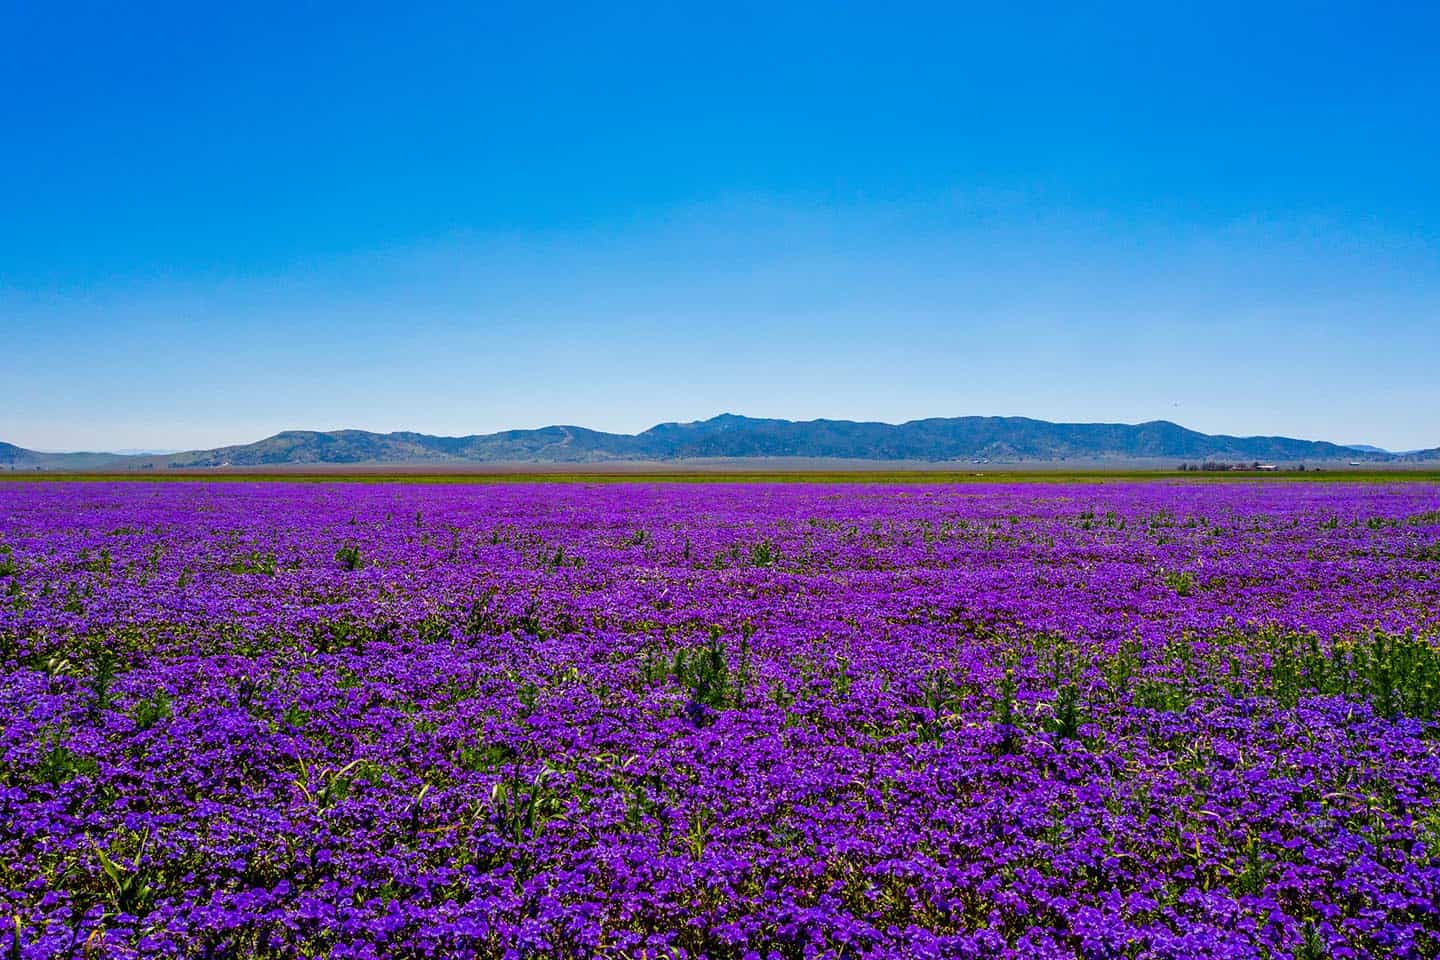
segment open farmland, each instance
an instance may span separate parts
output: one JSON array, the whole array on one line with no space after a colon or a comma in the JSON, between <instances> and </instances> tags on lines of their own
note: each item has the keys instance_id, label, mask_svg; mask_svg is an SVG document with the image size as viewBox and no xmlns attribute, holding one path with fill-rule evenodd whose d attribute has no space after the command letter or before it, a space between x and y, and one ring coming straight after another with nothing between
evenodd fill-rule
<instances>
[{"instance_id":1,"label":"open farmland","mask_svg":"<svg viewBox=\"0 0 1440 960\"><path fill-rule=\"evenodd\" d=\"M5 957L1195 957L1434 957L1440 946L1440 485L1267 483L389 485L177 482L0 484L0 899Z\"/></svg>"}]
</instances>

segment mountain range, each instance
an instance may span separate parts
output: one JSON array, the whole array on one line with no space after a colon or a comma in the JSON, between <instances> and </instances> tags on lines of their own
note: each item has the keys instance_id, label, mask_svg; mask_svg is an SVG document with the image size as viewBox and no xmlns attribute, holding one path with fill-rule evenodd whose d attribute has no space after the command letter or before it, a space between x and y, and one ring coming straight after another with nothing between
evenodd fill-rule
<instances>
[{"instance_id":1,"label":"mountain range","mask_svg":"<svg viewBox=\"0 0 1440 960\"><path fill-rule=\"evenodd\" d=\"M1243 437L1203 434L1164 420L1138 424L1058 423L1019 417L967 417L922 419L899 424L837 420L788 421L724 414L704 421L660 424L637 434L612 434L571 425L454 437L436 436L413 432L377 433L358 430L282 432L255 443L173 453L57 453L33 451L0 441L0 470L115 471L249 467L350 465L455 467L468 464L583 463L758 459L944 462L948 461L1117 463L1152 460L1217 461L1412 463L1440 462L1440 448L1396 454L1374 448L1279 437Z\"/></svg>"}]
</instances>

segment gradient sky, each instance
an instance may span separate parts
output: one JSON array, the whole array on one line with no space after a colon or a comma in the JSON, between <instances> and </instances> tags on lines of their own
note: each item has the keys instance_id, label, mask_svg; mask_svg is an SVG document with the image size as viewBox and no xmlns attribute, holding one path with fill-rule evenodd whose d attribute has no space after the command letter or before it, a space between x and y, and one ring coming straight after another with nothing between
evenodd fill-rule
<instances>
[{"instance_id":1,"label":"gradient sky","mask_svg":"<svg viewBox=\"0 0 1440 960\"><path fill-rule=\"evenodd\" d=\"M1440 8L1435 3L1056 5L765 4L76 4L0 2L0 439L39 449L185 448L254 440L284 428L355 428L460 434L565 422L624 431L720 413L889 420L979 413L1130 422L1165 418L1209 432L1282 434L1407 449L1440 445Z\"/></svg>"}]
</instances>

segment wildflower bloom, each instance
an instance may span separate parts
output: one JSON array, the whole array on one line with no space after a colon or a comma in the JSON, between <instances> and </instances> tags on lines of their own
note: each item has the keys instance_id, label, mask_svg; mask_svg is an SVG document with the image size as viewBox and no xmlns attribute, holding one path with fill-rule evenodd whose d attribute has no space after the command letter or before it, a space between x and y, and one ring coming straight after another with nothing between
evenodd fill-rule
<instances>
[{"instance_id":1,"label":"wildflower bloom","mask_svg":"<svg viewBox=\"0 0 1440 960\"><path fill-rule=\"evenodd\" d=\"M0 948L9 956L657 957L1430 957L1440 948L1440 492L1434 485L1153 483L1005 485L475 485L6 483L0 489Z\"/></svg>"}]
</instances>

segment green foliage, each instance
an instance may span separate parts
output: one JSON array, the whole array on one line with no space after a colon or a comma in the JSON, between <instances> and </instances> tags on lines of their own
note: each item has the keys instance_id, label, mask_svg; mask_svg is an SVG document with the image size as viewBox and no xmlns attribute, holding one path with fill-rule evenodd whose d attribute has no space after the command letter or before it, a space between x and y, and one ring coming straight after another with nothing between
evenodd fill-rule
<instances>
[{"instance_id":1,"label":"green foliage","mask_svg":"<svg viewBox=\"0 0 1440 960\"><path fill-rule=\"evenodd\" d=\"M462 623L462 631L469 636L478 636L502 632L504 628L493 601L497 592L496 588L491 587L481 596L471 601Z\"/></svg>"},{"instance_id":2,"label":"green foliage","mask_svg":"<svg viewBox=\"0 0 1440 960\"><path fill-rule=\"evenodd\" d=\"M1132 680L1141 672L1141 646L1138 641L1124 641L1115 654L1106 657L1102 664L1102 671L1109 691L1114 699L1119 700L1130 693Z\"/></svg>"},{"instance_id":3,"label":"green foliage","mask_svg":"<svg viewBox=\"0 0 1440 960\"><path fill-rule=\"evenodd\" d=\"M431 784L425 782L410 803L408 815L406 819L407 832L412 840L418 835L423 807L424 799L431 789Z\"/></svg>"},{"instance_id":4,"label":"green foliage","mask_svg":"<svg viewBox=\"0 0 1440 960\"><path fill-rule=\"evenodd\" d=\"M69 732L62 726L51 731L48 749L42 753L34 771L36 780L57 787L79 777L92 777L99 770L95 759L76 755L65 742Z\"/></svg>"},{"instance_id":5,"label":"green foliage","mask_svg":"<svg viewBox=\"0 0 1440 960\"><path fill-rule=\"evenodd\" d=\"M513 751L502 744L477 740L461 744L456 753L455 762L458 767L469 772L488 772L496 770L505 762L513 758Z\"/></svg>"},{"instance_id":6,"label":"green foliage","mask_svg":"<svg viewBox=\"0 0 1440 960\"><path fill-rule=\"evenodd\" d=\"M273 576L277 570L277 562L275 554L271 552L251 551L236 558L226 565L225 569L231 573Z\"/></svg>"},{"instance_id":7,"label":"green foliage","mask_svg":"<svg viewBox=\"0 0 1440 960\"><path fill-rule=\"evenodd\" d=\"M1193 571L1168 571L1162 573L1162 578L1166 586L1175 592L1178 596L1185 597L1192 595L1197 589L1197 580Z\"/></svg>"},{"instance_id":8,"label":"green foliage","mask_svg":"<svg viewBox=\"0 0 1440 960\"><path fill-rule=\"evenodd\" d=\"M278 726L296 729L303 729L310 718L307 711L297 703L292 702L287 705L279 717Z\"/></svg>"},{"instance_id":9,"label":"green foliage","mask_svg":"<svg viewBox=\"0 0 1440 960\"><path fill-rule=\"evenodd\" d=\"M323 655L342 650L348 650L358 653L363 652L367 644L385 642L390 639L392 626L384 622L373 624L350 618L320 621L313 625L311 634L315 651Z\"/></svg>"},{"instance_id":10,"label":"green foliage","mask_svg":"<svg viewBox=\"0 0 1440 960\"><path fill-rule=\"evenodd\" d=\"M835 663L831 685L831 691L839 699L843 699L849 696L853 680L850 673L850 662L848 658L842 655L836 655Z\"/></svg>"},{"instance_id":11,"label":"green foliage","mask_svg":"<svg viewBox=\"0 0 1440 960\"><path fill-rule=\"evenodd\" d=\"M1270 648L1271 668L1268 678L1268 692L1284 706L1294 706L1303 695L1330 695L1370 701L1376 713L1390 720L1403 715L1430 720L1440 716L1440 652L1430 640L1412 635L1392 635L1377 631L1360 640L1338 641L1323 649L1317 636L1275 632L1262 634L1261 640Z\"/></svg>"},{"instance_id":12,"label":"green foliage","mask_svg":"<svg viewBox=\"0 0 1440 960\"><path fill-rule=\"evenodd\" d=\"M490 801L497 828L501 834L517 845L532 836L549 820L563 812L563 803L553 787L557 771L547 764L541 767L535 775L527 781L521 777L518 759L509 777L496 782L492 787Z\"/></svg>"},{"instance_id":13,"label":"green foliage","mask_svg":"<svg viewBox=\"0 0 1440 960\"><path fill-rule=\"evenodd\" d=\"M689 689L693 702L716 709L724 707L729 699L731 688L731 674L727 664L725 648L719 628L712 628L706 644L697 650L680 649L675 652L672 668L672 673L681 686Z\"/></svg>"},{"instance_id":14,"label":"green foliage","mask_svg":"<svg viewBox=\"0 0 1440 960\"><path fill-rule=\"evenodd\" d=\"M540 605L538 599L533 598L527 602L520 615L512 620L509 626L531 636L540 637L545 635L544 627L540 617Z\"/></svg>"},{"instance_id":15,"label":"green foliage","mask_svg":"<svg viewBox=\"0 0 1440 960\"><path fill-rule=\"evenodd\" d=\"M734 707L744 708L747 689L752 679L751 642L755 629L751 623L747 622L742 625L738 664L735 674L734 685ZM719 627L712 627L712 638L718 639ZM848 678L845 684L846 691L848 691Z\"/></svg>"},{"instance_id":16,"label":"green foliage","mask_svg":"<svg viewBox=\"0 0 1440 960\"><path fill-rule=\"evenodd\" d=\"M707 844L713 819L707 810L703 807L698 806L692 810L688 822L688 828L685 839L687 849L693 859L698 860L702 857Z\"/></svg>"},{"instance_id":17,"label":"green foliage","mask_svg":"<svg viewBox=\"0 0 1440 960\"><path fill-rule=\"evenodd\" d=\"M642 650L638 659L639 665L639 679L644 686L651 687L663 684L669 678L671 666L669 658L665 656L663 652L652 645L647 644Z\"/></svg>"},{"instance_id":18,"label":"green foliage","mask_svg":"<svg viewBox=\"0 0 1440 960\"><path fill-rule=\"evenodd\" d=\"M1400 715L1431 718L1440 713L1440 654L1430 642L1410 636L1396 637L1381 633L1372 634L1369 642L1355 645L1351 650L1351 663L1354 674L1363 682L1365 693L1381 716L1392 719Z\"/></svg>"},{"instance_id":19,"label":"green foliage","mask_svg":"<svg viewBox=\"0 0 1440 960\"><path fill-rule=\"evenodd\" d=\"M922 681L921 687L922 703L926 710L938 716L953 712L958 706L961 690L954 681L951 672L944 668L934 668L927 673Z\"/></svg>"},{"instance_id":20,"label":"green foliage","mask_svg":"<svg viewBox=\"0 0 1440 960\"><path fill-rule=\"evenodd\" d=\"M351 572L358 570L363 566L364 561L359 547L353 544L346 544L336 551L334 558L341 565L344 570Z\"/></svg>"},{"instance_id":21,"label":"green foliage","mask_svg":"<svg viewBox=\"0 0 1440 960\"><path fill-rule=\"evenodd\" d=\"M261 683L251 676L241 676L236 682L236 699L237 705L241 710L249 712L254 704L261 689Z\"/></svg>"},{"instance_id":22,"label":"green foliage","mask_svg":"<svg viewBox=\"0 0 1440 960\"><path fill-rule=\"evenodd\" d=\"M1001 733L999 751L1002 755L1017 753L1019 749L1019 734L1016 695L1018 688L1015 678L1013 667L1007 667L1001 681L999 688L999 695L995 712L995 722Z\"/></svg>"},{"instance_id":23,"label":"green foliage","mask_svg":"<svg viewBox=\"0 0 1440 960\"><path fill-rule=\"evenodd\" d=\"M1171 528L1176 526L1176 519L1173 513L1167 509L1162 509L1154 514L1144 518L1144 522L1153 530Z\"/></svg>"},{"instance_id":24,"label":"green foliage","mask_svg":"<svg viewBox=\"0 0 1440 960\"><path fill-rule=\"evenodd\" d=\"M85 613L85 605L78 584L71 582L66 591L66 599L61 605L61 610L81 616Z\"/></svg>"},{"instance_id":25,"label":"green foliage","mask_svg":"<svg viewBox=\"0 0 1440 960\"><path fill-rule=\"evenodd\" d=\"M516 684L516 696L523 709L523 715L528 716L534 712L539 700L541 689L535 682L527 679Z\"/></svg>"},{"instance_id":26,"label":"green foliage","mask_svg":"<svg viewBox=\"0 0 1440 960\"><path fill-rule=\"evenodd\" d=\"M955 681L950 670L938 666L927 672L921 682L918 706L922 709L917 733L919 738L936 744L940 743L942 730L947 719L959 709L963 690Z\"/></svg>"},{"instance_id":27,"label":"green foliage","mask_svg":"<svg viewBox=\"0 0 1440 960\"><path fill-rule=\"evenodd\" d=\"M339 769L327 767L312 767L301 757L299 761L301 777L293 781L307 801L321 810L326 810L343 800L350 794L355 778L355 769L362 761L354 760Z\"/></svg>"},{"instance_id":28,"label":"green foliage","mask_svg":"<svg viewBox=\"0 0 1440 960\"><path fill-rule=\"evenodd\" d=\"M78 564L79 569L89 572L108 574L112 568L113 558L108 548L102 548L98 555L92 555L88 549L82 550Z\"/></svg>"},{"instance_id":29,"label":"green foliage","mask_svg":"<svg viewBox=\"0 0 1440 960\"><path fill-rule=\"evenodd\" d=\"M1180 713L1194 701L1194 695L1189 685L1183 677L1165 676L1144 676L1137 681L1134 691L1134 703L1138 706L1152 710L1173 713Z\"/></svg>"},{"instance_id":30,"label":"green foliage","mask_svg":"<svg viewBox=\"0 0 1440 960\"><path fill-rule=\"evenodd\" d=\"M1295 960L1326 960L1332 955L1321 937L1315 924L1308 921L1304 924L1301 943L1294 954Z\"/></svg>"},{"instance_id":31,"label":"green foliage","mask_svg":"<svg viewBox=\"0 0 1440 960\"><path fill-rule=\"evenodd\" d=\"M1239 870L1235 873L1229 883L1229 889L1234 893L1241 896L1259 896L1267 886L1271 869L1270 865L1262 855L1262 848L1256 837L1252 833L1246 840L1244 851L1244 859Z\"/></svg>"},{"instance_id":32,"label":"green foliage","mask_svg":"<svg viewBox=\"0 0 1440 960\"><path fill-rule=\"evenodd\" d=\"M750 560L752 565L758 567L766 567L775 565L781 559L778 550L770 540L766 539L752 546L750 552Z\"/></svg>"},{"instance_id":33,"label":"green foliage","mask_svg":"<svg viewBox=\"0 0 1440 960\"><path fill-rule=\"evenodd\" d=\"M1084 721L1084 715L1077 684L1068 681L1057 690L1053 713L1046 726L1049 731L1063 738L1074 739L1079 738L1079 727Z\"/></svg>"},{"instance_id":34,"label":"green foliage","mask_svg":"<svg viewBox=\"0 0 1440 960\"><path fill-rule=\"evenodd\" d=\"M607 769L608 782L623 799L625 808L624 823L627 830L636 831L643 829L646 821L659 818L664 811L668 797L662 774L653 770L645 775L636 775L631 770L638 758L634 755L626 756L622 759L616 754L603 754L597 758Z\"/></svg>"},{"instance_id":35,"label":"green foliage","mask_svg":"<svg viewBox=\"0 0 1440 960\"><path fill-rule=\"evenodd\" d=\"M138 701L131 707L131 715L137 729L143 731L151 728L161 721L169 718L172 714L172 702L170 696L164 691L158 691L150 697Z\"/></svg>"},{"instance_id":36,"label":"green foliage","mask_svg":"<svg viewBox=\"0 0 1440 960\"><path fill-rule=\"evenodd\" d=\"M113 697L113 685L119 661L117 656L109 646L100 646L92 656L91 671L88 679L89 693L86 705L86 717L93 723L98 722L110 707Z\"/></svg>"},{"instance_id":37,"label":"green foliage","mask_svg":"<svg viewBox=\"0 0 1440 960\"><path fill-rule=\"evenodd\" d=\"M156 892L147 871L142 866L149 833L148 827L138 835L138 842L134 856L127 864L123 858L115 857L97 845L92 844L103 871L111 886L111 903L116 912L141 917L148 911Z\"/></svg>"}]
</instances>

